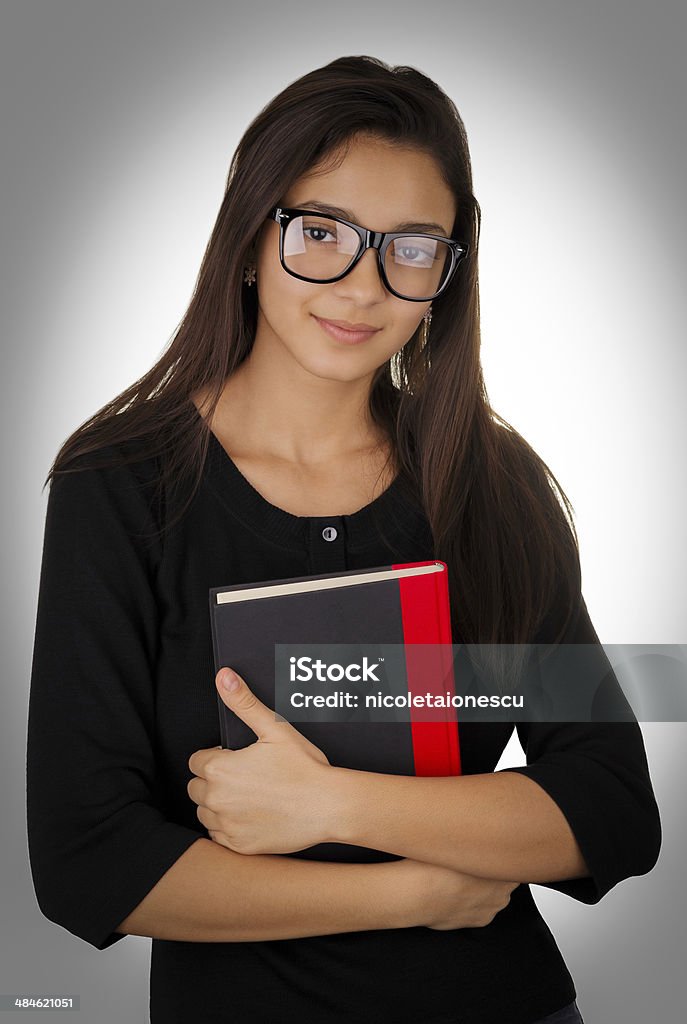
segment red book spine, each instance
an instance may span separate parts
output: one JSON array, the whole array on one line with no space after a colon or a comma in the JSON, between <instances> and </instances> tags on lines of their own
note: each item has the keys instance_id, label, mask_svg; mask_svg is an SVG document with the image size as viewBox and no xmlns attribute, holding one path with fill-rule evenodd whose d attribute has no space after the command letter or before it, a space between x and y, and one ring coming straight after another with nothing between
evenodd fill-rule
<instances>
[{"instance_id":1,"label":"red book spine","mask_svg":"<svg viewBox=\"0 0 687 1024\"><path fill-rule=\"evenodd\" d=\"M406 668L409 694L442 696L455 693L453 669L451 622L446 573L449 568L442 562L445 574L433 573L399 578L403 630L406 647ZM458 726L455 708L433 709L432 716L435 720L427 721L425 708L416 708L411 703L410 712L412 741L416 776L444 776L461 774L461 765ZM413 563L393 564L392 569L410 568L433 563ZM435 649L429 652L416 651L412 645L435 645Z\"/></svg>"}]
</instances>

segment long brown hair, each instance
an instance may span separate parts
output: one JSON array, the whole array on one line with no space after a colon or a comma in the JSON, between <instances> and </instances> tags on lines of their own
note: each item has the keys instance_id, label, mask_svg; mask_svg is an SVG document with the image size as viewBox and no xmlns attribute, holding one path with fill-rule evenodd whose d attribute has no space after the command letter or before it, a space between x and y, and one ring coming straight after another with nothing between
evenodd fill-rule
<instances>
[{"instance_id":1,"label":"long brown hair","mask_svg":"<svg viewBox=\"0 0 687 1024\"><path fill-rule=\"evenodd\" d=\"M388 435L396 464L420 497L435 540L435 555L449 565L450 596L465 644L529 644L554 601L569 610L552 643L560 638L571 616L580 582L579 548L570 502L548 467L519 433L490 407L480 361L478 266L480 207L473 193L471 164L465 127L454 103L432 80L411 66L391 66L370 56L341 57L293 82L271 101L250 123L231 160L226 190L201 265L189 307L164 354L148 372L91 417L63 443L47 476L80 470L87 454L89 466L108 464L100 449L114 444L124 461L165 453L160 489L189 485L188 502L199 484L210 438L208 423L225 381L251 350L257 323L256 289L243 286L243 272L269 209L280 202L294 181L317 165L345 156L347 144L360 132L396 145L419 147L434 158L458 203L452 237L469 243L469 255L433 307L429 342L423 349L419 329L393 358L376 370L369 396L370 416ZM211 397L202 419L189 397L201 391ZM124 442L137 440L128 460Z\"/></svg>"}]
</instances>

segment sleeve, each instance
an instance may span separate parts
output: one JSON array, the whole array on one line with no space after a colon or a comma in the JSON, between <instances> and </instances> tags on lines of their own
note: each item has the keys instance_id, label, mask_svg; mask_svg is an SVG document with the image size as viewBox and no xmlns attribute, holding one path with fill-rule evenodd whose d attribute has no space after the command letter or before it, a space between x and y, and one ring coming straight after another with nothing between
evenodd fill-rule
<instances>
[{"instance_id":1,"label":"sleeve","mask_svg":"<svg viewBox=\"0 0 687 1024\"><path fill-rule=\"evenodd\" d=\"M114 930L201 833L166 819L162 812L155 756L154 682L158 629L158 610L151 578L154 549L134 537L152 526L149 503L129 467L85 469L54 477L49 494L44 533L29 698L26 776L26 807L30 866L39 909L49 919L101 950L125 937Z\"/></svg>"},{"instance_id":2,"label":"sleeve","mask_svg":"<svg viewBox=\"0 0 687 1024\"><path fill-rule=\"evenodd\" d=\"M594 678L603 680L598 689L611 704L618 702L627 709L623 721L563 722L516 722L517 733L526 756L527 765L503 769L528 776L544 789L564 813L591 874L586 877L537 884L562 892L583 903L596 904L619 882L628 877L648 873L657 862L662 842L661 820L650 777L643 736L591 622L583 597L579 593L576 613L561 643L586 645L583 663L596 673ZM588 661L599 657L598 666ZM548 642L541 635L536 642Z\"/></svg>"}]
</instances>

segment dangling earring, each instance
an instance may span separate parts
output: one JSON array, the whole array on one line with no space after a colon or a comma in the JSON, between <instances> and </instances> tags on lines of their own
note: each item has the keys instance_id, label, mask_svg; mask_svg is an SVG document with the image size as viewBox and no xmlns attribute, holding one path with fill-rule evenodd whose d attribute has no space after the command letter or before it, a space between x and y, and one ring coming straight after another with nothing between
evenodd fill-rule
<instances>
[{"instance_id":1,"label":"dangling earring","mask_svg":"<svg viewBox=\"0 0 687 1024\"><path fill-rule=\"evenodd\" d=\"M250 286L255 282L256 278L256 267L254 263L250 262L244 268L244 283L246 283Z\"/></svg>"},{"instance_id":2,"label":"dangling earring","mask_svg":"<svg viewBox=\"0 0 687 1024\"><path fill-rule=\"evenodd\" d=\"M429 340L429 329L432 318L431 305L425 313L423 317L421 335L421 351L425 348Z\"/></svg>"}]
</instances>

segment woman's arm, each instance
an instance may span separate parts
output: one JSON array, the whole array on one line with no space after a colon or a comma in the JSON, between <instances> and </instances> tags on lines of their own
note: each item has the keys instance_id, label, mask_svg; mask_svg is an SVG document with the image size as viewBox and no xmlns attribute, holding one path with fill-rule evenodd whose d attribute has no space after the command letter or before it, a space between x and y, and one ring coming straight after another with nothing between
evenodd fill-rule
<instances>
[{"instance_id":1,"label":"woman's arm","mask_svg":"<svg viewBox=\"0 0 687 1024\"><path fill-rule=\"evenodd\" d=\"M527 755L527 766L480 774L437 778L392 775L331 766L323 753L286 721L279 721L236 673L233 692L222 685L223 670L215 679L222 699L257 735L257 742L235 752L212 748L194 752L188 766L197 777L189 782L188 793L198 805L197 815L214 840L236 852L251 855L288 853L322 842L344 843L376 849L482 878L511 879L560 887L584 902L596 902L621 879L649 871L659 856L660 824L640 730L627 705L580 595L579 608L566 642L585 645L584 659L564 659L558 683L574 689L581 671L603 681L597 690L627 717L621 721L559 722L516 722L517 732Z\"/></svg>"},{"instance_id":2,"label":"woman's arm","mask_svg":"<svg viewBox=\"0 0 687 1024\"><path fill-rule=\"evenodd\" d=\"M463 871L484 878L513 878L525 883L584 877L590 873L569 825L560 808L541 787L521 775L501 773L471 775L455 778L422 778L378 774L339 768L331 770L331 822L336 831L335 841L373 848Z\"/></svg>"},{"instance_id":3,"label":"woman's arm","mask_svg":"<svg viewBox=\"0 0 687 1024\"><path fill-rule=\"evenodd\" d=\"M114 929L118 932L182 941L209 942L251 941L292 938L350 931L406 927L420 923L419 901L412 878L395 873L398 862L371 864L345 864L308 861L276 855L243 856L201 837L170 868L131 913Z\"/></svg>"},{"instance_id":4,"label":"woman's arm","mask_svg":"<svg viewBox=\"0 0 687 1024\"><path fill-rule=\"evenodd\" d=\"M590 874L564 813L540 785L509 773L433 778L374 773L329 765L325 755L286 720L277 720L274 712L260 701L239 674L233 673L234 690L223 684L224 669L217 674L216 683L221 700L256 733L258 741L237 752L213 748L196 751L189 759L189 768L195 776L188 785L189 796L198 804L197 816L215 842L242 855L283 854L321 842L336 842L372 848L485 878L530 882L577 878Z\"/></svg>"},{"instance_id":5,"label":"woman's arm","mask_svg":"<svg viewBox=\"0 0 687 1024\"><path fill-rule=\"evenodd\" d=\"M547 885L586 903L596 903L620 880L649 872L658 860L662 837L660 816L651 781L642 734L591 622L583 597L579 595L577 613L563 643L583 645L581 658L564 657L559 663L559 684L572 690L579 682L576 674L584 670L601 681L596 693L601 705L625 710L623 720L579 722L516 722L516 729L527 758L527 765L457 778L410 778L359 772L338 768L331 773L331 815L328 824L336 839L452 867L481 877L508 878ZM549 642L544 634L536 642Z\"/></svg>"},{"instance_id":6,"label":"woman's arm","mask_svg":"<svg viewBox=\"0 0 687 1024\"><path fill-rule=\"evenodd\" d=\"M244 856L201 837L179 858L115 930L115 935L135 934L170 940L205 942L255 941L293 938L356 931L423 926L437 930L484 927L507 905L518 882L477 878L459 872L406 859L378 864L346 864L299 860L277 855Z\"/></svg>"}]
</instances>

